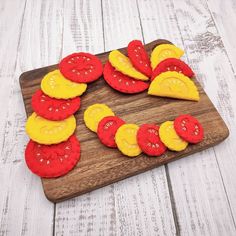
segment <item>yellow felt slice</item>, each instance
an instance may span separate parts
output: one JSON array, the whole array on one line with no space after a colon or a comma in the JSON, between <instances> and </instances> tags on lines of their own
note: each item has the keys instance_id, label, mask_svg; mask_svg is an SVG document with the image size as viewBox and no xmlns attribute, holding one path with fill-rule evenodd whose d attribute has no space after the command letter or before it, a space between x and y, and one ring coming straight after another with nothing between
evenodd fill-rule
<instances>
[{"instance_id":1,"label":"yellow felt slice","mask_svg":"<svg viewBox=\"0 0 236 236\"><path fill-rule=\"evenodd\" d=\"M76 121L74 116L73 115L64 120L58 121L53 121L42 118L44 117L39 116L35 113L33 113L28 119L26 123L26 131L29 136L32 140L41 144L56 144L65 141L74 133L76 126Z\"/></svg>"},{"instance_id":2,"label":"yellow felt slice","mask_svg":"<svg viewBox=\"0 0 236 236\"><path fill-rule=\"evenodd\" d=\"M161 140L170 150L177 151L181 151L185 149L187 147L188 143L188 142L185 141L178 136L174 128L174 122L172 121L166 121L160 125L159 131L159 135Z\"/></svg>"},{"instance_id":3,"label":"yellow felt slice","mask_svg":"<svg viewBox=\"0 0 236 236\"><path fill-rule=\"evenodd\" d=\"M91 131L96 132L97 132L98 123L105 117L109 116L113 116L115 115L112 111L107 105L103 104L95 104L90 106L85 110L84 115L84 121L86 125Z\"/></svg>"},{"instance_id":4,"label":"yellow felt slice","mask_svg":"<svg viewBox=\"0 0 236 236\"><path fill-rule=\"evenodd\" d=\"M119 71L124 74L134 78L135 79L139 80L143 80L145 81L149 79L149 78L135 69L132 64L128 57L127 57L119 51L118 50L114 50L110 52L109 57L109 61L112 65L114 67Z\"/></svg>"},{"instance_id":5,"label":"yellow felt slice","mask_svg":"<svg viewBox=\"0 0 236 236\"><path fill-rule=\"evenodd\" d=\"M140 127L134 124L125 124L121 126L120 126L116 133L115 137L115 141L119 150L125 155L130 157L134 157L139 155L142 152L139 146L138 145L136 135L137 137L137 132L139 128Z\"/></svg>"},{"instance_id":6,"label":"yellow felt slice","mask_svg":"<svg viewBox=\"0 0 236 236\"><path fill-rule=\"evenodd\" d=\"M199 99L199 93L196 86L192 80L185 76L181 73L175 72L169 72L171 71L162 73L155 78L150 85L148 92L148 94L157 96L168 97L176 98L181 99L198 101Z\"/></svg>"},{"instance_id":7,"label":"yellow felt slice","mask_svg":"<svg viewBox=\"0 0 236 236\"><path fill-rule=\"evenodd\" d=\"M43 80L41 82L41 88L43 92L49 96L54 98L63 99L74 98L74 97L82 95L86 90L87 86L87 84L83 83L76 83L71 81L67 79L61 74L59 70L55 70L51 72L50 72L44 76Z\"/></svg>"},{"instance_id":8,"label":"yellow felt slice","mask_svg":"<svg viewBox=\"0 0 236 236\"><path fill-rule=\"evenodd\" d=\"M179 48L174 45L170 44L161 44L154 48L154 49L151 54L151 59L150 57L151 65L152 69L154 70L159 63L163 60L169 58L177 58L179 59L184 53L184 51L183 50Z\"/></svg>"}]
</instances>

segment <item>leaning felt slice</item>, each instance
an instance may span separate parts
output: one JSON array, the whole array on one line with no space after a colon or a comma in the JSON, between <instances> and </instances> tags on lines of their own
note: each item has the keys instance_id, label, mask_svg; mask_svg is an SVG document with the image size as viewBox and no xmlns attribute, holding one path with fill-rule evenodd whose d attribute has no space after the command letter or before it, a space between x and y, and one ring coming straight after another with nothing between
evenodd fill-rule
<instances>
[{"instance_id":1,"label":"leaning felt slice","mask_svg":"<svg viewBox=\"0 0 236 236\"><path fill-rule=\"evenodd\" d=\"M115 141L119 150L125 155L130 157L134 157L139 155L142 151L139 146L137 142L137 138L136 138L139 127L140 126L138 126L134 124L125 124L121 126L120 126L116 133L115 137Z\"/></svg>"},{"instance_id":2,"label":"leaning felt slice","mask_svg":"<svg viewBox=\"0 0 236 236\"><path fill-rule=\"evenodd\" d=\"M184 51L183 50L179 48L174 45L170 44L161 44L157 46L156 46L152 52L151 55L151 66L153 70L155 69L158 64L162 61L167 58L180 58L184 53Z\"/></svg>"},{"instance_id":3,"label":"leaning felt slice","mask_svg":"<svg viewBox=\"0 0 236 236\"><path fill-rule=\"evenodd\" d=\"M180 137L186 141L192 143L198 143L203 140L204 136L204 133L203 128L199 121L194 117L190 115L181 115L177 117L174 122L174 126L175 130Z\"/></svg>"},{"instance_id":4,"label":"leaning felt slice","mask_svg":"<svg viewBox=\"0 0 236 236\"><path fill-rule=\"evenodd\" d=\"M88 83L97 80L102 75L103 69L102 64L98 57L88 53L81 52L79 53L74 53L62 59L59 65L60 70L63 75L68 79L74 82L83 83Z\"/></svg>"},{"instance_id":5,"label":"leaning felt slice","mask_svg":"<svg viewBox=\"0 0 236 236\"><path fill-rule=\"evenodd\" d=\"M35 92L35 93L32 97L31 103L32 107L33 110L39 115L46 119L51 120L62 120L67 118L75 113L80 107L80 97L78 97L71 99L58 99L52 98L43 93L41 89Z\"/></svg>"},{"instance_id":6,"label":"leaning felt slice","mask_svg":"<svg viewBox=\"0 0 236 236\"><path fill-rule=\"evenodd\" d=\"M139 146L145 154L149 155L150 156L159 156L163 154L166 150L166 149L165 145L161 142L159 135L159 126L152 124L144 124L142 125L141 125L137 133L137 141Z\"/></svg>"},{"instance_id":7,"label":"leaning felt slice","mask_svg":"<svg viewBox=\"0 0 236 236\"><path fill-rule=\"evenodd\" d=\"M33 173L41 177L48 178L58 177L64 175L70 171L78 162L80 158L80 144L78 140L74 134L67 141L57 144L49 145L45 145L37 143L31 140L28 142L25 152L25 160L28 167Z\"/></svg>"},{"instance_id":8,"label":"leaning felt slice","mask_svg":"<svg viewBox=\"0 0 236 236\"><path fill-rule=\"evenodd\" d=\"M53 121L42 118L44 117L39 116L34 112L28 119L26 123L26 131L29 136L32 140L41 144L56 144L64 141L68 139L73 133L76 127L76 121L74 116L73 115L66 119L59 121Z\"/></svg>"},{"instance_id":9,"label":"leaning felt slice","mask_svg":"<svg viewBox=\"0 0 236 236\"><path fill-rule=\"evenodd\" d=\"M84 113L84 121L86 125L91 131L96 132L97 132L98 124L104 117L109 116L113 116L115 115L112 111L107 105L103 104L93 104L86 109Z\"/></svg>"},{"instance_id":10,"label":"leaning felt slice","mask_svg":"<svg viewBox=\"0 0 236 236\"><path fill-rule=\"evenodd\" d=\"M104 67L104 71L103 73L105 81L114 89L120 92L125 93L132 94L141 92L145 90L149 87L149 83L134 79L118 71L108 62L107 62Z\"/></svg>"},{"instance_id":11,"label":"leaning felt slice","mask_svg":"<svg viewBox=\"0 0 236 236\"><path fill-rule=\"evenodd\" d=\"M102 143L107 146L110 147L114 148L118 146L116 145L115 140L115 135L117 131L118 128L125 123L122 119L116 116L107 116L109 117L105 117L99 122L97 132L99 138Z\"/></svg>"},{"instance_id":12,"label":"leaning felt slice","mask_svg":"<svg viewBox=\"0 0 236 236\"><path fill-rule=\"evenodd\" d=\"M148 94L158 96L168 97L181 99L198 101L199 99L199 93L196 86L192 80L180 73L176 72L164 72L156 77L152 82L149 88L148 93Z\"/></svg>"},{"instance_id":13,"label":"leaning felt slice","mask_svg":"<svg viewBox=\"0 0 236 236\"><path fill-rule=\"evenodd\" d=\"M114 68L115 66L116 70L117 70L124 74L134 78L138 80L143 80L145 81L149 79L147 76L141 73L134 68L131 62L128 57L127 57L119 51L118 50L114 50L110 52L109 57L109 61Z\"/></svg>"},{"instance_id":14,"label":"leaning felt slice","mask_svg":"<svg viewBox=\"0 0 236 236\"><path fill-rule=\"evenodd\" d=\"M50 97L61 99L67 99L82 95L86 90L87 86L87 84L83 83L76 83L64 78L64 77L60 72L59 70L55 70L45 75L41 82L41 88L44 93Z\"/></svg>"},{"instance_id":15,"label":"leaning felt slice","mask_svg":"<svg viewBox=\"0 0 236 236\"><path fill-rule=\"evenodd\" d=\"M175 71L179 73L181 73L190 78L194 76L194 73L190 67L183 61L179 59L175 58L167 58L159 63L154 70L152 74L151 80L153 80L160 74L164 72L171 71Z\"/></svg>"},{"instance_id":16,"label":"leaning felt slice","mask_svg":"<svg viewBox=\"0 0 236 236\"><path fill-rule=\"evenodd\" d=\"M127 50L129 58L135 68L142 73L149 77L151 77L152 73L152 69L150 63L149 57L144 47L144 46L140 40L132 40L128 45Z\"/></svg>"},{"instance_id":17,"label":"leaning felt slice","mask_svg":"<svg viewBox=\"0 0 236 236\"><path fill-rule=\"evenodd\" d=\"M171 150L176 151L181 151L185 149L187 147L188 143L189 142L184 141L181 137L179 137L174 128L174 122L172 121L167 121L163 123L162 123L159 129L159 133L161 141Z\"/></svg>"}]
</instances>

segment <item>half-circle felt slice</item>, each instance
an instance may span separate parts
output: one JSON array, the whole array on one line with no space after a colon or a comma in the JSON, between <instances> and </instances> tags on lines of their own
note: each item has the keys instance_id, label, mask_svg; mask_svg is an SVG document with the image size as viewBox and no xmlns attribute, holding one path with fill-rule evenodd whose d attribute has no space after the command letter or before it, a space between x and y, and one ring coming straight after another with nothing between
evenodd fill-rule
<instances>
[{"instance_id":1,"label":"half-circle felt slice","mask_svg":"<svg viewBox=\"0 0 236 236\"><path fill-rule=\"evenodd\" d=\"M157 96L166 97L176 98L181 99L197 101L199 100L199 93L196 86L192 80L180 73L176 72L164 72L155 78L150 85L148 92L148 94Z\"/></svg>"},{"instance_id":2,"label":"half-circle felt slice","mask_svg":"<svg viewBox=\"0 0 236 236\"><path fill-rule=\"evenodd\" d=\"M152 73L152 69L150 64L150 60L148 55L144 47L144 46L140 40L132 40L128 45L127 50L129 58L135 68L142 73L149 77L151 77Z\"/></svg>"},{"instance_id":3,"label":"half-circle felt slice","mask_svg":"<svg viewBox=\"0 0 236 236\"><path fill-rule=\"evenodd\" d=\"M151 80L152 82L155 78L157 76L162 73L169 71L175 71L179 73L181 73L190 78L194 76L194 73L190 67L183 61L179 59L175 58L167 58L159 63L154 70L152 74Z\"/></svg>"},{"instance_id":4,"label":"half-circle felt slice","mask_svg":"<svg viewBox=\"0 0 236 236\"><path fill-rule=\"evenodd\" d=\"M116 70L117 70L124 74L139 80L147 81L149 78L145 75L135 69L132 64L129 58L127 57L119 51L118 50L114 50L110 52L109 57L109 61L114 68L115 66Z\"/></svg>"},{"instance_id":5,"label":"half-circle felt slice","mask_svg":"<svg viewBox=\"0 0 236 236\"><path fill-rule=\"evenodd\" d=\"M170 44L161 44L157 46L156 46L153 51L152 50L150 61L151 59L151 66L153 70L155 69L158 64L162 61L167 58L180 58L184 53L184 51L183 50L179 48L174 45Z\"/></svg>"}]
</instances>

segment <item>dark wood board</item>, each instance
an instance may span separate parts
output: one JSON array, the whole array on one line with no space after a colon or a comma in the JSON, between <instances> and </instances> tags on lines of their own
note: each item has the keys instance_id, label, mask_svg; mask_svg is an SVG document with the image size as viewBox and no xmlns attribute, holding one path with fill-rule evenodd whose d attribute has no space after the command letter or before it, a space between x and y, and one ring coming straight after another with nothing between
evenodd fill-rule
<instances>
[{"instance_id":1,"label":"dark wood board","mask_svg":"<svg viewBox=\"0 0 236 236\"><path fill-rule=\"evenodd\" d=\"M228 137L229 133L228 129L221 117L197 80L193 78L200 92L200 101L198 102L150 96L145 92L135 95L128 95L117 92L108 86L102 77L100 79L88 85L87 91L81 98L81 109L75 114L77 122L76 134L81 144L81 160L73 170L63 177L48 179L42 178L43 189L47 198L53 202L58 202L80 195L148 170L211 147L219 143ZM160 157L156 158L150 158L143 154L133 158L124 157L117 149L110 149L101 144L96 134L87 129L83 120L83 114L86 108L95 103L104 103L111 107L114 112L128 123L134 123L140 125L144 123L155 123L160 124L165 121L170 120L174 120L178 115L187 113L197 117L202 124L205 132L205 138L201 143L194 145L189 145L184 151L178 152L168 151ZM27 115L28 117L32 112L30 103L32 96L36 90L40 88L40 83L43 77L49 72L58 68L58 65L52 65L47 67L37 69L23 73L20 77L20 85ZM164 40L157 40L145 45L145 47L149 54L156 45L171 42ZM108 52L97 55L104 65L108 58ZM126 55L126 48L118 49Z\"/></svg>"}]
</instances>

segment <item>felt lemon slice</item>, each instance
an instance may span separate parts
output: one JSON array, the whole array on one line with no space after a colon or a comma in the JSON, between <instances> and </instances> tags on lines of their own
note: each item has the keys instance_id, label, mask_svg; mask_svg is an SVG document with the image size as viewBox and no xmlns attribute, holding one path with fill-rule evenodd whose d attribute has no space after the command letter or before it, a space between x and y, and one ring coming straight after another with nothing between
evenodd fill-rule
<instances>
[{"instance_id":1,"label":"felt lemon slice","mask_svg":"<svg viewBox=\"0 0 236 236\"><path fill-rule=\"evenodd\" d=\"M112 111L107 105L103 104L95 104L90 106L85 110L84 115L84 121L86 125L91 131L96 132L97 132L98 125L101 120L105 117L109 116L113 116L115 115Z\"/></svg>"},{"instance_id":2,"label":"felt lemon slice","mask_svg":"<svg viewBox=\"0 0 236 236\"><path fill-rule=\"evenodd\" d=\"M44 76L43 80L41 82L41 88L44 93L49 96L54 98L63 99L67 99L76 97L81 95L86 91L87 85L88 84L82 83L76 83L66 79L64 77L60 72L59 70L55 70L51 72L50 72Z\"/></svg>"},{"instance_id":3,"label":"felt lemon slice","mask_svg":"<svg viewBox=\"0 0 236 236\"><path fill-rule=\"evenodd\" d=\"M159 63L163 60L167 58L177 58L179 59L184 53L184 51L183 50L179 48L174 45L170 44L161 44L154 48L153 52L152 50L150 61L151 59L151 66L153 70L154 70Z\"/></svg>"},{"instance_id":4,"label":"felt lemon slice","mask_svg":"<svg viewBox=\"0 0 236 236\"><path fill-rule=\"evenodd\" d=\"M73 115L66 119L59 121L53 121L45 119L35 113L33 113L28 119L26 123L26 131L30 138L34 141L41 144L56 144L67 140L73 133L76 127L76 121L74 116Z\"/></svg>"},{"instance_id":5,"label":"felt lemon slice","mask_svg":"<svg viewBox=\"0 0 236 236\"><path fill-rule=\"evenodd\" d=\"M117 70L124 74L134 78L138 80L143 80L145 81L149 79L149 78L135 69L132 64L129 58L117 50L114 50L110 52L109 57L109 61L114 68L115 66L116 70Z\"/></svg>"},{"instance_id":6,"label":"felt lemon slice","mask_svg":"<svg viewBox=\"0 0 236 236\"><path fill-rule=\"evenodd\" d=\"M120 126L117 131L115 137L115 141L119 150L125 155L130 157L134 157L139 155L142 152L137 142L137 133L139 128L140 127L134 124L125 124L121 126Z\"/></svg>"},{"instance_id":7,"label":"felt lemon slice","mask_svg":"<svg viewBox=\"0 0 236 236\"><path fill-rule=\"evenodd\" d=\"M185 141L178 136L174 128L174 122L172 121L167 121L163 123L162 123L159 129L159 135L161 140L170 150L177 151L181 151L185 149L187 147L188 143L188 142Z\"/></svg>"},{"instance_id":8,"label":"felt lemon slice","mask_svg":"<svg viewBox=\"0 0 236 236\"><path fill-rule=\"evenodd\" d=\"M199 99L199 93L196 86L192 80L180 73L176 72L164 72L159 75L154 79L150 85L148 92L148 94L158 96L169 97L181 99L198 101Z\"/></svg>"}]
</instances>

